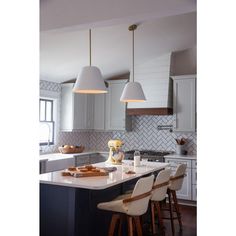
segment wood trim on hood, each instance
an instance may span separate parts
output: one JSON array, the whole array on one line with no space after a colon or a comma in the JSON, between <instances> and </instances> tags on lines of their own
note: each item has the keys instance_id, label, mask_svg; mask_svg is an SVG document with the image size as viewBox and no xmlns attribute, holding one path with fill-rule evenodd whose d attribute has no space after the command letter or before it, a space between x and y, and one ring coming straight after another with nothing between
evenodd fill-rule
<instances>
[{"instance_id":1,"label":"wood trim on hood","mask_svg":"<svg viewBox=\"0 0 236 236\"><path fill-rule=\"evenodd\" d=\"M173 108L128 108L126 111L127 115L172 115L173 113Z\"/></svg>"}]
</instances>

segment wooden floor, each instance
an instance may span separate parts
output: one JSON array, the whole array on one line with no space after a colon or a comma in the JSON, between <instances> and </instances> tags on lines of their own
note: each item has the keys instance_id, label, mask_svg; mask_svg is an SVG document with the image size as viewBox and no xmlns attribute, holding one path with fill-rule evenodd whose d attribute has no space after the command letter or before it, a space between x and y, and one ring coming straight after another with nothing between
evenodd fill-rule
<instances>
[{"instance_id":1,"label":"wooden floor","mask_svg":"<svg viewBox=\"0 0 236 236\"><path fill-rule=\"evenodd\" d=\"M178 222L177 220L173 221L175 222L175 235L178 236L195 236L197 235L196 214L196 208L197 207L180 205L180 211L181 211L183 227L183 231L181 232L179 232L179 227ZM164 220L164 224L166 229L165 232L165 236L172 236L170 220ZM148 231L147 227L145 231L145 228L143 234L145 236L151 236L150 228L150 226ZM155 236L157 236L162 235L158 232Z\"/></svg>"}]
</instances>

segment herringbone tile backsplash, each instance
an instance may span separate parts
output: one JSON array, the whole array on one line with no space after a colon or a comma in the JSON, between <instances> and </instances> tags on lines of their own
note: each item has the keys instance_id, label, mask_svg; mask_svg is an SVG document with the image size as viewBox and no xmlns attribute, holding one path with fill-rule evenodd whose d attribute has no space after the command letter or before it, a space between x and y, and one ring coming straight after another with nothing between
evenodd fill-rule
<instances>
[{"instance_id":1,"label":"herringbone tile backsplash","mask_svg":"<svg viewBox=\"0 0 236 236\"><path fill-rule=\"evenodd\" d=\"M58 132L57 137L57 144L53 146L48 147L44 147L44 152L58 152L58 147L63 144L78 145L84 145L87 150L97 150L108 151L108 147L107 144L110 139L114 139L118 138L124 141L124 150L137 149L165 150L170 151L175 151L176 145L175 138L183 137L187 139L186 149L189 154L196 154L197 150L196 137L196 133L178 133L172 132L172 133L167 130L158 130L157 127L159 125L171 125L174 120L174 116L133 116L132 119L133 127L132 132L119 131L105 132L97 132L93 131L85 132ZM40 83L40 89L45 90L56 92L60 93L61 89L60 84L41 80Z\"/></svg>"},{"instance_id":2,"label":"herringbone tile backsplash","mask_svg":"<svg viewBox=\"0 0 236 236\"><path fill-rule=\"evenodd\" d=\"M175 151L176 145L175 138L179 138L183 137L187 139L187 143L185 147L189 154L196 154L196 133L181 133L169 132L169 130L158 130L157 127L159 125L168 125L173 123L173 116L133 116L132 119L133 127L132 132L119 131L107 132L90 132L90 149L103 150L108 150L107 143L109 139L114 139L118 138L124 141L124 150L137 149L165 150L171 151Z\"/></svg>"}]
</instances>

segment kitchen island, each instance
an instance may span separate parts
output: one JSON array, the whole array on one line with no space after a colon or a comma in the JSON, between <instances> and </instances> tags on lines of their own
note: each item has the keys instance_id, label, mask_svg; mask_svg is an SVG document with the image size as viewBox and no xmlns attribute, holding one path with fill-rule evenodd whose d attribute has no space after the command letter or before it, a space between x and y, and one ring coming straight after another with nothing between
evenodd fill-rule
<instances>
[{"instance_id":1,"label":"kitchen island","mask_svg":"<svg viewBox=\"0 0 236 236\"><path fill-rule=\"evenodd\" d=\"M138 178L154 173L155 174L169 165L168 163L164 163L146 162L139 167L132 167L132 161L127 160L121 165L116 165L117 170L111 173L107 176L91 177L77 178L69 176L62 176L60 171L53 172L40 175L40 236L47 236L53 235L62 236L95 236L103 236L107 235L111 214L97 209L97 204L105 201L109 201L128 190L132 189ZM111 165L104 162L93 164L97 167L115 167ZM135 171L135 174L125 174L127 170Z\"/></svg>"}]
</instances>

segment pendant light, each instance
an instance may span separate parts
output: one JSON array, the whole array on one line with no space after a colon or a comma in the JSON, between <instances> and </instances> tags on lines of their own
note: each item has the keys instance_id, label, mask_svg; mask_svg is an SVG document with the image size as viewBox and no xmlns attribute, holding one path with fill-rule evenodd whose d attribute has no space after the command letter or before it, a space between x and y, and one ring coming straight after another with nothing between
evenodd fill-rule
<instances>
[{"instance_id":1,"label":"pendant light","mask_svg":"<svg viewBox=\"0 0 236 236\"><path fill-rule=\"evenodd\" d=\"M91 29L89 29L89 66L87 66L83 67L81 72L77 79L73 89L73 92L77 93L92 94L98 94L107 93L107 89L105 85L104 78L103 80L101 72L98 67L92 66L91 65Z\"/></svg>"},{"instance_id":2,"label":"pendant light","mask_svg":"<svg viewBox=\"0 0 236 236\"><path fill-rule=\"evenodd\" d=\"M125 86L120 99L121 102L142 102L146 101L146 99L142 88L140 83L138 82L134 82L134 31L137 27L137 25L132 25L128 27L129 31L132 31L132 69L130 75L130 80Z\"/></svg>"}]
</instances>

